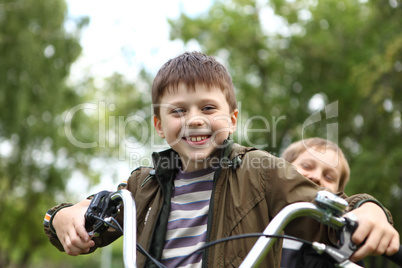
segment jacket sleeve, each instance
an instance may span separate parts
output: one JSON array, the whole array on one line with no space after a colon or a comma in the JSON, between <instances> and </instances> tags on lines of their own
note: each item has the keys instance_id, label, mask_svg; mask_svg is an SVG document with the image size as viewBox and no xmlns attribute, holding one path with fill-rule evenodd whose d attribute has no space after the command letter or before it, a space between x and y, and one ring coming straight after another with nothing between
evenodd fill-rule
<instances>
[{"instance_id":1,"label":"jacket sleeve","mask_svg":"<svg viewBox=\"0 0 402 268\"><path fill-rule=\"evenodd\" d=\"M387 217L389 223L393 225L394 224L392 215L389 210L382 205L379 201L372 196L368 194L356 194L358 195L353 195L349 197L345 196L346 201L348 201L349 205L347 209L347 213L359 207L365 203L370 202L377 204L378 206L382 208Z\"/></svg>"}]
</instances>

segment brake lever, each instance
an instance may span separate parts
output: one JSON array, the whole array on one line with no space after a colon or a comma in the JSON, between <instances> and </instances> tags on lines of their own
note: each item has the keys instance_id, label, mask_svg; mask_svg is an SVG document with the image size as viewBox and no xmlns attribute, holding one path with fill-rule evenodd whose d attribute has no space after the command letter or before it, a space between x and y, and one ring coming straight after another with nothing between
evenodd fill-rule
<instances>
[{"instance_id":1,"label":"brake lever","mask_svg":"<svg viewBox=\"0 0 402 268\"><path fill-rule=\"evenodd\" d=\"M358 248L358 246L352 242L351 238L354 232L358 226L358 223L348 218L344 218L345 220L345 224L338 234L338 243L336 247L323 244L324 243L313 242L312 246L319 254L323 254L327 255L331 259L332 259L337 267L348 268L356 268L360 266L350 261L349 259Z\"/></svg>"},{"instance_id":2,"label":"brake lever","mask_svg":"<svg viewBox=\"0 0 402 268\"><path fill-rule=\"evenodd\" d=\"M354 263L350 261L348 256L349 254L337 248L330 246L317 242L313 242L312 244L312 248L316 250L316 252L320 254L324 254L329 257L335 262L335 266L341 268L363 268L363 267Z\"/></svg>"},{"instance_id":3,"label":"brake lever","mask_svg":"<svg viewBox=\"0 0 402 268\"><path fill-rule=\"evenodd\" d=\"M102 234L110 227L111 217L115 217L118 213L121 202L118 202L111 199L113 192L107 191L101 191L93 196L92 200L85 214L85 227L90 235L96 237ZM100 220L99 218L103 219L104 221Z\"/></svg>"},{"instance_id":4,"label":"brake lever","mask_svg":"<svg viewBox=\"0 0 402 268\"><path fill-rule=\"evenodd\" d=\"M358 226L357 222L347 217L345 217L345 225L341 230L339 234L339 238L338 247L343 251L347 253L348 257L348 258L359 248L356 244L352 242L352 236Z\"/></svg>"}]
</instances>

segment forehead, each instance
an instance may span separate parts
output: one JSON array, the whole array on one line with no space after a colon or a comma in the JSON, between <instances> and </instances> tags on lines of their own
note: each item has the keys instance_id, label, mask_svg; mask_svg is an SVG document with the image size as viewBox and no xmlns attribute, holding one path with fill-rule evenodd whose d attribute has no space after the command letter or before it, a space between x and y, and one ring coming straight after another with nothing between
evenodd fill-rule
<instances>
[{"instance_id":1,"label":"forehead","mask_svg":"<svg viewBox=\"0 0 402 268\"><path fill-rule=\"evenodd\" d=\"M341 170L341 163L339 153L331 149L324 149L308 148L296 158L294 162L302 161L305 160L314 161L322 165L330 167L337 170Z\"/></svg>"},{"instance_id":2,"label":"forehead","mask_svg":"<svg viewBox=\"0 0 402 268\"><path fill-rule=\"evenodd\" d=\"M216 99L220 101L226 101L225 96L222 90L215 86L208 86L204 84L196 84L193 86L186 85L185 83L179 83L177 87L170 87L166 89L160 98L161 103L169 101L169 102L182 99L190 101L190 98L197 98L198 100L203 99Z\"/></svg>"}]
</instances>

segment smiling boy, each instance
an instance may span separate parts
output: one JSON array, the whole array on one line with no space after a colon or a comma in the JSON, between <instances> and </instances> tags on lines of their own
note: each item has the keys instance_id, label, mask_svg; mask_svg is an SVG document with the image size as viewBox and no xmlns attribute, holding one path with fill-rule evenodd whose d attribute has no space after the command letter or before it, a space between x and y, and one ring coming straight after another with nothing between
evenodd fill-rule
<instances>
[{"instance_id":1,"label":"smiling boy","mask_svg":"<svg viewBox=\"0 0 402 268\"><path fill-rule=\"evenodd\" d=\"M218 157L217 152L229 135L234 132L236 126L238 110L234 107L230 107L223 92L216 86L207 87L207 85L197 84L189 86L181 82L176 88L170 88L160 99L157 103L162 103L159 109L159 116L154 116L154 125L157 132L160 137L165 139L172 149L179 154L182 164L182 170L187 172L198 170L202 167L207 167L212 157Z\"/></svg>"},{"instance_id":2,"label":"smiling boy","mask_svg":"<svg viewBox=\"0 0 402 268\"><path fill-rule=\"evenodd\" d=\"M235 144L230 138L236 127L238 113L232 80L225 67L212 57L196 52L181 54L164 64L155 77L152 89L152 99L154 107L154 126L159 136L165 139L171 148L167 150L153 154L154 167L141 167L133 171L127 183L127 188L134 196L137 209L137 242L155 258L168 267L175 267L192 251L208 242L235 235L261 232L275 215L285 206L294 202L314 200L319 187L302 177L290 164L263 151ZM44 223L46 232L54 246L72 255L87 253L112 242L120 235L116 232L106 232L103 236L91 239L84 227L84 215L90 200L84 200L77 204L60 209L63 205L52 208L48 213L52 218ZM355 255L358 259L370 254L394 253L399 246L399 235L389 223L383 210L373 202L367 202L353 211L359 218L359 227L354 235L354 241L359 244L366 238L366 242ZM198 253L185 260L182 267L239 267L257 239L244 239L219 244ZM300 220L288 226L286 233L308 239L329 242L328 229L310 220ZM279 267L281 244L277 243L264 260L263 267ZM366 194L347 197L342 194L350 203L350 210L357 202L373 198ZM138 267L154 267L150 260L139 254L137 260ZM118 220L122 222L123 215L119 214Z\"/></svg>"}]
</instances>

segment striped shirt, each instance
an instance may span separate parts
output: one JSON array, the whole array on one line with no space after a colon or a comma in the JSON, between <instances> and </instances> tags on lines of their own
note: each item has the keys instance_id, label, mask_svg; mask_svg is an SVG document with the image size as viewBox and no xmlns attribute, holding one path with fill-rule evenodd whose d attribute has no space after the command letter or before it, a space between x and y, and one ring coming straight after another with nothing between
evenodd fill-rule
<instances>
[{"instance_id":1,"label":"striped shirt","mask_svg":"<svg viewBox=\"0 0 402 268\"><path fill-rule=\"evenodd\" d=\"M201 246L205 244L206 239L209 204L213 185L214 169L210 168L191 172L179 172L174 181L175 188L172 195L171 204L171 209L168 222L165 244L162 256L162 263L167 267L177 267L177 264L185 257L186 259L180 267L201 267L202 257L202 252L196 253L186 258L189 254Z\"/></svg>"}]
</instances>

